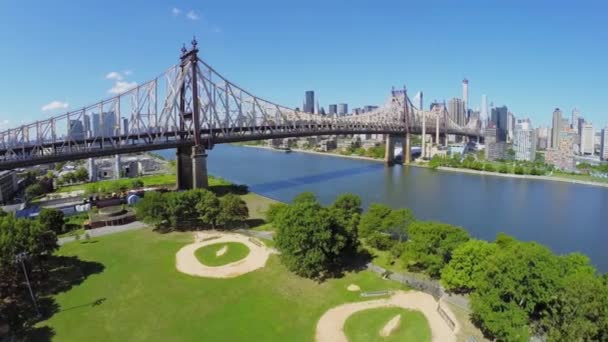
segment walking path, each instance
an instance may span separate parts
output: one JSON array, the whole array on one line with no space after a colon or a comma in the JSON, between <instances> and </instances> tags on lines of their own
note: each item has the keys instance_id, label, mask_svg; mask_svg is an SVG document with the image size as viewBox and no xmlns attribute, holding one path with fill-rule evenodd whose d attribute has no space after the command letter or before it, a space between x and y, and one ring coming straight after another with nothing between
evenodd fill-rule
<instances>
[{"instance_id":1,"label":"walking path","mask_svg":"<svg viewBox=\"0 0 608 342\"><path fill-rule=\"evenodd\" d=\"M90 237L95 237L100 236L132 230L141 229L148 227L145 223L139 221L135 221L128 224L117 226L109 226L105 227L86 230ZM58 244L62 245L66 243L71 242L76 240L75 236L66 236L58 239ZM82 233L81 238L83 234Z\"/></svg>"},{"instance_id":2,"label":"walking path","mask_svg":"<svg viewBox=\"0 0 608 342\"><path fill-rule=\"evenodd\" d=\"M432 296L418 291L414 291L404 292L400 291L389 298L370 301L352 303L344 304L329 310L320 318L316 328L316 342L349 342L344 332L344 325L347 319L354 313L364 310L383 307L399 307L421 311L428 321L432 336L432 341L437 342L447 342L456 341L456 335L460 328L458 322L452 319L456 324L454 330L451 329L438 312L438 304ZM454 317L449 308L445 307L443 309L449 316Z\"/></svg>"}]
</instances>

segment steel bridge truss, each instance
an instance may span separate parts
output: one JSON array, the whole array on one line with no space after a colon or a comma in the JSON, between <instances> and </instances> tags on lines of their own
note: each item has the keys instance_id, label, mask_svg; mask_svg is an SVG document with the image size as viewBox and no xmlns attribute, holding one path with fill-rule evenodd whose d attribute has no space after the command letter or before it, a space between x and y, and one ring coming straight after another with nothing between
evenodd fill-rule
<instances>
[{"instance_id":1,"label":"steel bridge truss","mask_svg":"<svg viewBox=\"0 0 608 342\"><path fill-rule=\"evenodd\" d=\"M229 81L197 56L196 41L191 51L183 51L181 63L171 67L157 77L123 93L92 105L57 116L0 132L0 169L5 169L57 161L200 144L208 148L218 143L276 138L280 137L362 133L401 134L408 132L420 132L424 117L427 134L433 134L438 123L441 134L454 134L474 137L481 134L475 122L465 127L459 126L444 112L423 111L413 106L405 91L393 91L384 105L372 111L360 115L340 116L329 116L301 112L258 97Z\"/></svg>"}]
</instances>

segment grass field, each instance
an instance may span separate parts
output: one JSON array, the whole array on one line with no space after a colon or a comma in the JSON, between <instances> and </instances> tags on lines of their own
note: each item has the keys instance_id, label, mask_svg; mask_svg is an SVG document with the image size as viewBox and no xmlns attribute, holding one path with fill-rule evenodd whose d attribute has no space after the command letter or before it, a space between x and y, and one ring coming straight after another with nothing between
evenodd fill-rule
<instances>
[{"instance_id":1,"label":"grass field","mask_svg":"<svg viewBox=\"0 0 608 342\"><path fill-rule=\"evenodd\" d=\"M205 246L196 250L194 254L201 263L207 266L219 266L238 261L244 258L249 254L250 250L247 246L242 243L236 242L226 242L224 243L218 243ZM226 251L223 255L219 256L215 254L224 247L228 247Z\"/></svg>"},{"instance_id":2,"label":"grass field","mask_svg":"<svg viewBox=\"0 0 608 342\"><path fill-rule=\"evenodd\" d=\"M116 180L104 180L95 182L96 185L101 188L107 188L113 185L117 187L124 186L130 187L130 186L135 179L141 179L145 186L170 186L176 184L176 178L175 174L161 174L159 175L153 175L145 176L134 178L123 178ZM55 192L69 192L79 190L85 190L90 183L85 183L74 185L61 187Z\"/></svg>"},{"instance_id":3,"label":"grass field","mask_svg":"<svg viewBox=\"0 0 608 342\"><path fill-rule=\"evenodd\" d=\"M276 255L272 255L264 268L233 279L211 279L189 276L176 271L175 254L183 246L193 241L192 233L176 233L160 234L146 229L115 234L93 239L87 243L73 242L62 246L58 253L62 256L76 256L90 269L97 270L82 275L77 272L71 288L53 297L57 305L57 312L45 321L39 323L40 331L46 330L57 341L313 341L316 323L321 315L330 308L344 303L362 300L358 293L346 291L348 284L357 284L365 291L404 288L399 283L383 280L371 272L348 273L340 279L333 279L320 283L295 276L281 265Z\"/></svg>"},{"instance_id":4,"label":"grass field","mask_svg":"<svg viewBox=\"0 0 608 342\"><path fill-rule=\"evenodd\" d=\"M370 309L358 312L349 317L345 324L344 331L350 342L369 342L380 341L384 342L395 341L411 341L422 342L431 340L431 333L430 328L423 314L417 311L409 310L401 308L391 307L393 308L380 308ZM389 336L385 337L380 336L379 333L386 323L398 314L401 314L401 322L400 327Z\"/></svg>"}]
</instances>

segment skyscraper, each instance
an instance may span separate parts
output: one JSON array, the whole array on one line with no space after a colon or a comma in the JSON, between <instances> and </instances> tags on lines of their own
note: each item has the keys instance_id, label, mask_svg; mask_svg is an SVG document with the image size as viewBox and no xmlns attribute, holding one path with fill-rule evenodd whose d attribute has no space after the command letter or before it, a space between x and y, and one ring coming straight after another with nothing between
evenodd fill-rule
<instances>
[{"instance_id":1,"label":"skyscraper","mask_svg":"<svg viewBox=\"0 0 608 342\"><path fill-rule=\"evenodd\" d=\"M487 125L488 117L488 108L487 97L484 93L481 100L480 119L482 122L482 127L486 127L484 126Z\"/></svg>"},{"instance_id":2,"label":"skyscraper","mask_svg":"<svg viewBox=\"0 0 608 342\"><path fill-rule=\"evenodd\" d=\"M328 107L328 112L329 110L328 114L331 115L336 115L337 113L337 105L335 104L330 104Z\"/></svg>"},{"instance_id":3,"label":"skyscraper","mask_svg":"<svg viewBox=\"0 0 608 342\"><path fill-rule=\"evenodd\" d=\"M580 112L576 107L572 109L571 120L571 128L577 130L578 124L578 120L580 116Z\"/></svg>"},{"instance_id":4,"label":"skyscraper","mask_svg":"<svg viewBox=\"0 0 608 342\"><path fill-rule=\"evenodd\" d=\"M524 119L522 120L518 120L515 126L513 146L515 153L515 159L517 160L534 161L535 157L536 149L536 136L535 131L532 127L531 123L529 119Z\"/></svg>"},{"instance_id":5,"label":"skyscraper","mask_svg":"<svg viewBox=\"0 0 608 342\"><path fill-rule=\"evenodd\" d=\"M553 113L552 127L551 142L551 147L555 149L556 148L558 147L559 139L562 129L562 113L560 109L556 108Z\"/></svg>"},{"instance_id":6,"label":"skyscraper","mask_svg":"<svg viewBox=\"0 0 608 342\"><path fill-rule=\"evenodd\" d=\"M340 103L338 106L338 115L340 116L344 116L348 114L348 105L345 103Z\"/></svg>"},{"instance_id":7,"label":"skyscraper","mask_svg":"<svg viewBox=\"0 0 608 342\"><path fill-rule=\"evenodd\" d=\"M580 138L580 151L581 155L588 154L594 155L594 137L595 133L592 123L584 123L582 127Z\"/></svg>"},{"instance_id":8,"label":"skyscraper","mask_svg":"<svg viewBox=\"0 0 608 342\"><path fill-rule=\"evenodd\" d=\"M604 160L608 160L608 126L607 126L601 131L600 150L600 157Z\"/></svg>"},{"instance_id":9,"label":"skyscraper","mask_svg":"<svg viewBox=\"0 0 608 342\"><path fill-rule=\"evenodd\" d=\"M491 117L491 121L496 127L497 131L496 136L497 142L506 142L507 138L508 130L508 122L509 118L508 113L508 109L505 105L501 107L492 108Z\"/></svg>"},{"instance_id":10,"label":"skyscraper","mask_svg":"<svg viewBox=\"0 0 608 342\"><path fill-rule=\"evenodd\" d=\"M314 91L310 90L305 92L305 100L303 106L303 111L307 113L314 113L314 104L315 106L314 97Z\"/></svg>"},{"instance_id":11,"label":"skyscraper","mask_svg":"<svg viewBox=\"0 0 608 342\"><path fill-rule=\"evenodd\" d=\"M459 125L465 125L466 123L465 106L463 100L457 98L453 98L448 101L448 112L452 120Z\"/></svg>"},{"instance_id":12,"label":"skyscraper","mask_svg":"<svg viewBox=\"0 0 608 342\"><path fill-rule=\"evenodd\" d=\"M462 86L463 98L462 98L464 105L464 110L465 114L466 114L469 108L469 82L465 77L462 82Z\"/></svg>"},{"instance_id":13,"label":"skyscraper","mask_svg":"<svg viewBox=\"0 0 608 342\"><path fill-rule=\"evenodd\" d=\"M83 125L82 121L78 120L70 120L69 123L69 127L68 134L71 139L77 141L84 140L85 136L84 126Z\"/></svg>"}]
</instances>

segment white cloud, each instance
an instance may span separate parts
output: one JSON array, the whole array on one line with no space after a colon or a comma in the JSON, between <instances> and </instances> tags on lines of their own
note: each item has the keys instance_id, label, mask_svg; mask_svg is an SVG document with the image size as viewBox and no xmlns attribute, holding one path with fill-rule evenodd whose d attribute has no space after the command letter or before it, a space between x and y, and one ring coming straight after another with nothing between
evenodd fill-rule
<instances>
[{"instance_id":1,"label":"white cloud","mask_svg":"<svg viewBox=\"0 0 608 342\"><path fill-rule=\"evenodd\" d=\"M174 8L176 7L172 8L171 12L173 16L177 16L180 15L181 11L179 8Z\"/></svg>"},{"instance_id":2,"label":"white cloud","mask_svg":"<svg viewBox=\"0 0 608 342\"><path fill-rule=\"evenodd\" d=\"M121 73L114 71L113 71L109 73L104 77L107 79L114 80L118 81L123 80L123 77Z\"/></svg>"},{"instance_id":3,"label":"white cloud","mask_svg":"<svg viewBox=\"0 0 608 342\"><path fill-rule=\"evenodd\" d=\"M49 103L43 106L42 106L41 110L44 111L48 111L60 109L64 109L68 108L69 104L67 102L53 101Z\"/></svg>"},{"instance_id":4,"label":"white cloud","mask_svg":"<svg viewBox=\"0 0 608 342\"><path fill-rule=\"evenodd\" d=\"M108 92L112 94L120 94L125 92L137 86L136 82L121 81L117 81L114 85Z\"/></svg>"},{"instance_id":5,"label":"white cloud","mask_svg":"<svg viewBox=\"0 0 608 342\"><path fill-rule=\"evenodd\" d=\"M128 76L132 74L133 72L132 70L128 69L126 70L124 70L123 73L124 75Z\"/></svg>"},{"instance_id":6,"label":"white cloud","mask_svg":"<svg viewBox=\"0 0 608 342\"><path fill-rule=\"evenodd\" d=\"M197 20L199 19L199 15L192 10L190 10L186 15L187 18L191 20Z\"/></svg>"}]
</instances>

